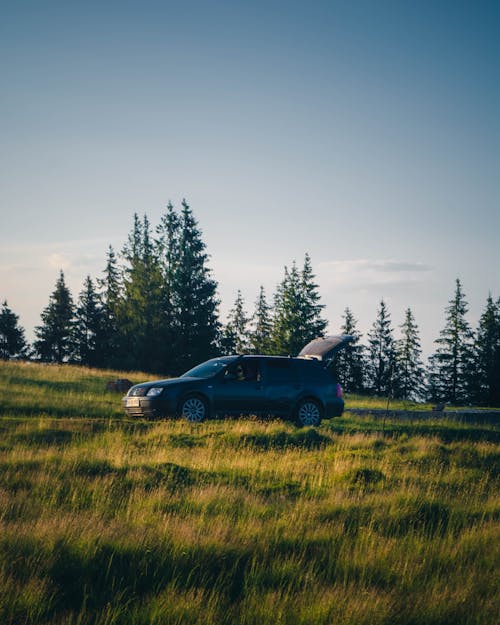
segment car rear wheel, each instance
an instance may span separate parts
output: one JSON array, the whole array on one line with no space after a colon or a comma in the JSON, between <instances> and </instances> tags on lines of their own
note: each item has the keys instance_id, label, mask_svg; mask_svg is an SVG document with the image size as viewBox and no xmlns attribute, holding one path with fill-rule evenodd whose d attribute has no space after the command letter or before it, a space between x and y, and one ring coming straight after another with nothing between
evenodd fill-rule
<instances>
[{"instance_id":1,"label":"car rear wheel","mask_svg":"<svg viewBox=\"0 0 500 625\"><path fill-rule=\"evenodd\" d=\"M196 396L189 396L182 401L180 408L180 413L183 418L190 422L197 423L204 421L208 414L207 402L203 398Z\"/></svg>"},{"instance_id":2,"label":"car rear wheel","mask_svg":"<svg viewBox=\"0 0 500 625\"><path fill-rule=\"evenodd\" d=\"M299 426L319 426L321 422L323 410L320 404L315 399L304 399L298 404L296 411L296 421Z\"/></svg>"}]
</instances>

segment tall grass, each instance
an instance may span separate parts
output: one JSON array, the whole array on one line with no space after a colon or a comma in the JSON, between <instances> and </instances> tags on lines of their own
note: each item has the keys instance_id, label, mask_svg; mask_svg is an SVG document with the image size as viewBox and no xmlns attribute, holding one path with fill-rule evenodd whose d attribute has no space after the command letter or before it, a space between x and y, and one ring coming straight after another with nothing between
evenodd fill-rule
<instances>
[{"instance_id":1,"label":"tall grass","mask_svg":"<svg viewBox=\"0 0 500 625\"><path fill-rule=\"evenodd\" d=\"M105 394L102 383L119 375L75 368L8 365L0 369L2 399L12 391L11 382L17 375L16 392L24 394L25 416L14 398L2 403L0 447L0 623L11 624L144 624L148 623L259 624L489 624L498 622L499 519L500 515L498 430L494 425L469 427L451 421L402 423L349 417L325 422L319 430L300 430L280 421L220 420L194 426L180 421L133 421L122 418L119 397ZM52 381L54 405L44 387ZM47 400L42 409L36 407L42 396Z\"/></svg>"},{"instance_id":2,"label":"tall grass","mask_svg":"<svg viewBox=\"0 0 500 625\"><path fill-rule=\"evenodd\" d=\"M86 367L52 364L41 364L21 361L7 362L0 361L0 388L2 395L0 399L0 414L6 415L79 417L88 416L104 418L122 416L121 404L117 399L118 395L106 391L106 382L128 377L134 384L148 379L148 374L133 372L121 372L92 369Z\"/></svg>"}]
</instances>

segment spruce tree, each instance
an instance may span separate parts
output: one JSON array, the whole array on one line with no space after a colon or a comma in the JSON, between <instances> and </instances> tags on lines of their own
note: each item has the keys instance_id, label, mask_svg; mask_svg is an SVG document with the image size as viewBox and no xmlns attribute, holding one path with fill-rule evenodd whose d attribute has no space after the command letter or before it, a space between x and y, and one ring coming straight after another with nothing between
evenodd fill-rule
<instances>
[{"instance_id":1,"label":"spruce tree","mask_svg":"<svg viewBox=\"0 0 500 625\"><path fill-rule=\"evenodd\" d=\"M178 332L178 321L175 306L175 293L181 255L180 242L180 219L171 202L168 202L166 213L162 217L156 231L158 237L155 242L162 276L161 291L161 325L160 340L163 346L163 352L162 359L167 372L173 373L172 363L176 361L175 345Z\"/></svg>"},{"instance_id":2,"label":"spruce tree","mask_svg":"<svg viewBox=\"0 0 500 625\"><path fill-rule=\"evenodd\" d=\"M4 301L0 313L0 359L7 360L14 357L21 357L26 354L27 346L25 338L24 329L19 324L19 317L9 307L7 301Z\"/></svg>"},{"instance_id":3,"label":"spruce tree","mask_svg":"<svg viewBox=\"0 0 500 625\"><path fill-rule=\"evenodd\" d=\"M367 369L367 385L375 395L391 395L393 388L393 382L395 378L395 354L393 332L391 324L391 318L384 301L381 300L377 318L368 334L369 343L368 346Z\"/></svg>"},{"instance_id":4,"label":"spruce tree","mask_svg":"<svg viewBox=\"0 0 500 625\"><path fill-rule=\"evenodd\" d=\"M361 335L357 329L357 322L349 307L347 307L342 317L344 321L341 327L341 333L353 336L354 340L346 345L337 355L335 359L334 365L339 381L345 392L352 393L361 393L364 389L364 368L365 370L364 346L360 344Z\"/></svg>"},{"instance_id":5,"label":"spruce tree","mask_svg":"<svg viewBox=\"0 0 500 625\"><path fill-rule=\"evenodd\" d=\"M156 243L164 274L164 280L168 288L172 290L176 271L177 271L180 259L180 219L171 202L167 203L167 211L161 218L156 230L158 236Z\"/></svg>"},{"instance_id":6,"label":"spruce tree","mask_svg":"<svg viewBox=\"0 0 500 625\"><path fill-rule=\"evenodd\" d=\"M284 272L284 277L276 292L274 303L274 311L272 335L272 344L276 352L285 355L295 355L309 342L313 339L323 335L328 322L321 317L321 312L324 307L319 301L318 285L314 281L309 255L306 254L303 268L300 272L294 260L290 272L286 266Z\"/></svg>"},{"instance_id":7,"label":"spruce tree","mask_svg":"<svg viewBox=\"0 0 500 625\"><path fill-rule=\"evenodd\" d=\"M419 332L412 312L410 308L406 310L404 323L400 326L401 332L401 338L396 341L396 346L397 376L394 387L394 393L396 397L413 400L419 400L423 396L425 389L425 369L421 359L421 352Z\"/></svg>"},{"instance_id":8,"label":"spruce tree","mask_svg":"<svg viewBox=\"0 0 500 625\"><path fill-rule=\"evenodd\" d=\"M216 355L220 326L218 319L217 283L212 277L208 264L208 256L198 224L187 202L183 200L179 223L178 255L173 276L172 301L175 323L175 336L170 369L171 373L180 373L200 362Z\"/></svg>"},{"instance_id":9,"label":"spruce tree","mask_svg":"<svg viewBox=\"0 0 500 625\"><path fill-rule=\"evenodd\" d=\"M161 372L164 368L162 353L161 329L162 315L162 276L155 246L151 237L151 229L148 218L145 214L141 222L135 213L133 228L123 249L122 255L126 263L123 276L123 296L119 302L117 320L119 332L119 342L118 351L123 367L128 369L137 368L154 372Z\"/></svg>"},{"instance_id":10,"label":"spruce tree","mask_svg":"<svg viewBox=\"0 0 500 625\"><path fill-rule=\"evenodd\" d=\"M255 304L255 310L252 319L252 328L250 339L251 347L251 351L256 354L266 354L271 352L271 337L272 325L271 308L266 299L265 290L261 285L257 300Z\"/></svg>"},{"instance_id":11,"label":"spruce tree","mask_svg":"<svg viewBox=\"0 0 500 625\"><path fill-rule=\"evenodd\" d=\"M466 318L468 307L462 288L461 281L457 278L454 296L446 309L446 323L438 338L435 342L438 346L435 353L430 357L430 394L434 400L455 403L468 402L470 398L469 377L471 373L473 332Z\"/></svg>"},{"instance_id":12,"label":"spruce tree","mask_svg":"<svg viewBox=\"0 0 500 625\"><path fill-rule=\"evenodd\" d=\"M500 406L500 298L496 303L489 293L485 308L480 319L474 347L476 364L476 400L480 403L491 406Z\"/></svg>"},{"instance_id":13,"label":"spruce tree","mask_svg":"<svg viewBox=\"0 0 500 625\"><path fill-rule=\"evenodd\" d=\"M231 355L240 353L237 348L237 337L235 332L232 326L228 325L221 325L219 335L217 342L218 350L221 354L227 355Z\"/></svg>"},{"instance_id":14,"label":"spruce tree","mask_svg":"<svg viewBox=\"0 0 500 625\"><path fill-rule=\"evenodd\" d=\"M296 355L305 343L301 340L302 326L300 313L302 302L300 283L300 275L294 260L290 272L285 265L283 281L277 287L274 299L274 309L272 335L272 343L275 353L283 355Z\"/></svg>"},{"instance_id":15,"label":"spruce tree","mask_svg":"<svg viewBox=\"0 0 500 625\"><path fill-rule=\"evenodd\" d=\"M104 362L106 354L103 349L104 343L105 319L103 310L100 304L99 297L90 276L87 276L82 290L80 293L75 313L74 336L74 351L76 359L82 364L89 366L102 366Z\"/></svg>"},{"instance_id":16,"label":"spruce tree","mask_svg":"<svg viewBox=\"0 0 500 625\"><path fill-rule=\"evenodd\" d=\"M328 322L322 316L324 305L320 303L319 286L315 281L315 276L312 270L312 266L310 256L306 252L301 275L301 284L303 300L301 313L303 318L304 334L310 337L305 342L324 335Z\"/></svg>"},{"instance_id":17,"label":"spruce tree","mask_svg":"<svg viewBox=\"0 0 500 625\"><path fill-rule=\"evenodd\" d=\"M228 315L227 322L223 334L226 346L231 342L231 353L243 354L250 352L250 334L249 327L250 319L245 310L243 297L240 290L238 290L236 299L234 304Z\"/></svg>"},{"instance_id":18,"label":"spruce tree","mask_svg":"<svg viewBox=\"0 0 500 625\"><path fill-rule=\"evenodd\" d=\"M121 272L113 247L110 245L108 249L106 266L104 270L104 277L97 281L100 290L99 297L102 314L102 341L100 349L103 365L111 368L120 367L122 363L118 352L119 346L119 332L117 321L121 296Z\"/></svg>"},{"instance_id":19,"label":"spruce tree","mask_svg":"<svg viewBox=\"0 0 500 625\"><path fill-rule=\"evenodd\" d=\"M70 291L66 285L63 271L61 270L55 289L51 295L48 306L41 313L42 325L35 328L36 339L34 345L35 351L43 361L61 363L69 360L73 352L74 304Z\"/></svg>"}]
</instances>

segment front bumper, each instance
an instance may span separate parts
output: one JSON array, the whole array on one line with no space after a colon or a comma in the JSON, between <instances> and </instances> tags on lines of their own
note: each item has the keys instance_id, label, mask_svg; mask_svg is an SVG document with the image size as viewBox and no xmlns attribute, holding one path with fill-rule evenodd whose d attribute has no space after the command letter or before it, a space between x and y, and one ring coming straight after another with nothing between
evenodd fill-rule
<instances>
[{"instance_id":1,"label":"front bumper","mask_svg":"<svg viewBox=\"0 0 500 625\"><path fill-rule=\"evenodd\" d=\"M175 407L170 406L169 402L161 401L157 398L141 397L129 397L127 396L122 399L122 402L126 415L133 418L159 418L175 414Z\"/></svg>"}]
</instances>

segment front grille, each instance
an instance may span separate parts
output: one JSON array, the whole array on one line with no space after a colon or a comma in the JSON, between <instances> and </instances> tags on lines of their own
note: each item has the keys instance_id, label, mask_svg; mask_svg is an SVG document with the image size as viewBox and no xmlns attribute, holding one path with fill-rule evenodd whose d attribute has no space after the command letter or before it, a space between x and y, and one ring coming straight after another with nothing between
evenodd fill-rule
<instances>
[{"instance_id":1,"label":"front grille","mask_svg":"<svg viewBox=\"0 0 500 625\"><path fill-rule=\"evenodd\" d=\"M127 416L131 417L144 418L150 418L159 416L158 411L154 409L150 408L134 407L126 407L125 409Z\"/></svg>"}]
</instances>

